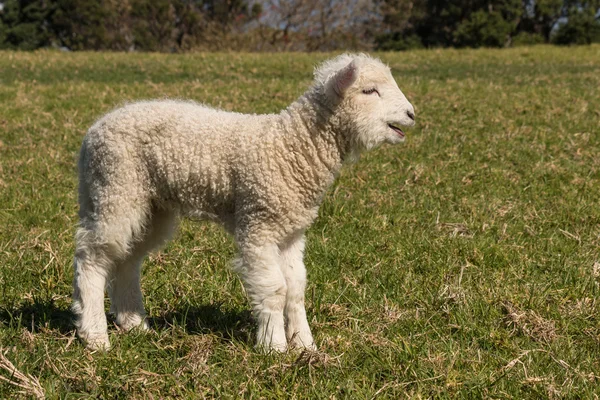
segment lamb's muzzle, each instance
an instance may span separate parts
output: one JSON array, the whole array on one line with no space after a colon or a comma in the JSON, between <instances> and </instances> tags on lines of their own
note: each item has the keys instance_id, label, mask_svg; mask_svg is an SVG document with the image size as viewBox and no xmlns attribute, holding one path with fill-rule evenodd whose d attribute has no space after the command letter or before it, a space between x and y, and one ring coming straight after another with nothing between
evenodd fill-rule
<instances>
[{"instance_id":1,"label":"lamb's muzzle","mask_svg":"<svg viewBox=\"0 0 600 400\"><path fill-rule=\"evenodd\" d=\"M402 130L398 125L398 123L388 123L388 126L397 133L403 138L405 137L405 133Z\"/></svg>"},{"instance_id":2,"label":"lamb's muzzle","mask_svg":"<svg viewBox=\"0 0 600 400\"><path fill-rule=\"evenodd\" d=\"M304 302L306 271L303 261L306 231L317 216L320 203L345 161L358 159L362 152L385 143L399 143L405 139L402 127L414 125L414 109L400 90L387 66L370 56L345 54L326 62L316 69L314 83L306 92L279 114L253 115L225 112L192 102L170 101L145 101L127 105L105 115L90 128L83 141L79 163L79 227L76 236L73 306L79 337L92 349L109 348L109 342L103 298L107 289L116 322L122 329L147 328L140 284L140 266L147 253L169 241L181 216L204 217L220 223L234 236L239 253L233 268L240 274L258 324L256 344L259 349L283 351L289 348L315 348L315 343L307 320Z\"/></svg>"}]
</instances>

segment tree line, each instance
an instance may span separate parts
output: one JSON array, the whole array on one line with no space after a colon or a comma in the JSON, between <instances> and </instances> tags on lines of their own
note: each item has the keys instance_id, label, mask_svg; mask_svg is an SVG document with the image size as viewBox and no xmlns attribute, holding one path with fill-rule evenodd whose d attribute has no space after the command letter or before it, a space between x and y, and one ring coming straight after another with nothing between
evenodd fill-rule
<instances>
[{"instance_id":1,"label":"tree line","mask_svg":"<svg viewBox=\"0 0 600 400\"><path fill-rule=\"evenodd\" d=\"M543 43L568 44L587 44L600 41L600 0L581 1L571 0L353 0L0 0L0 48L30 50L46 47L57 47L70 50L100 50L180 52L195 50L298 51L323 51L339 49L392 50L444 47L499 47Z\"/></svg>"}]
</instances>

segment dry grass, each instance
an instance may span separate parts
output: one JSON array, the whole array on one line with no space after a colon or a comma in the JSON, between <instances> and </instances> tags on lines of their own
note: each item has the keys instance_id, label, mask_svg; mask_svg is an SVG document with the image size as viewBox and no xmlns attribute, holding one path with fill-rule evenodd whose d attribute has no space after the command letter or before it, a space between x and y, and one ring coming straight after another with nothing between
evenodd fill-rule
<instances>
[{"instance_id":1,"label":"dry grass","mask_svg":"<svg viewBox=\"0 0 600 400\"><path fill-rule=\"evenodd\" d=\"M0 368L9 374L8 378L0 374L0 380L19 389L16 391L22 394L34 397L39 400L45 399L44 391L38 379L29 374L26 374L18 370L6 356L8 351L0 347Z\"/></svg>"},{"instance_id":2,"label":"dry grass","mask_svg":"<svg viewBox=\"0 0 600 400\"><path fill-rule=\"evenodd\" d=\"M506 323L513 332L517 331L531 338L536 341L542 341L548 343L556 339L557 337L555 322L541 317L538 313L533 310L528 310L522 311L509 302L505 302L502 306L507 315Z\"/></svg>"}]
</instances>

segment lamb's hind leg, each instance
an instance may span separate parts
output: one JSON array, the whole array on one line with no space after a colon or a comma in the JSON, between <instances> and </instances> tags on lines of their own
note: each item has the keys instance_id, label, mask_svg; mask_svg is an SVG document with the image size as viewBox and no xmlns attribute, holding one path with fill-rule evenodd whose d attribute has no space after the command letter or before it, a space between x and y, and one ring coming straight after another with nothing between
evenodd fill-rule
<instances>
[{"instance_id":1,"label":"lamb's hind leg","mask_svg":"<svg viewBox=\"0 0 600 400\"><path fill-rule=\"evenodd\" d=\"M87 194L87 190L84 186L80 191L80 226L76 235L76 248L74 262L74 288L72 309L75 315L75 323L79 336L91 350L109 348L106 317L104 307L104 291L115 270L115 266L129 256L132 244L143 231L147 215L145 204L139 197L131 198L116 190L114 195L101 197L104 203L92 204L92 198ZM104 188L104 193L111 193L110 188Z\"/></svg>"},{"instance_id":2,"label":"lamb's hind leg","mask_svg":"<svg viewBox=\"0 0 600 400\"><path fill-rule=\"evenodd\" d=\"M314 340L307 319L304 302L305 301L306 273L303 257L305 242L304 235L285 245L287 246L281 249L282 267L287 286L287 293L284 312L286 320L286 335L290 347L315 349Z\"/></svg>"},{"instance_id":3,"label":"lamb's hind leg","mask_svg":"<svg viewBox=\"0 0 600 400\"><path fill-rule=\"evenodd\" d=\"M92 350L109 348L106 317L104 309L104 291L114 272L117 264L128 257L131 243L135 233L143 223L142 214L133 212L126 218L122 218L116 215L91 222L89 218L83 218L76 236L76 249L74 263L74 288L72 309L76 318L75 323L77 327L79 336L86 344Z\"/></svg>"},{"instance_id":4,"label":"lamb's hind leg","mask_svg":"<svg viewBox=\"0 0 600 400\"><path fill-rule=\"evenodd\" d=\"M164 244L167 240L171 238L176 226L176 216L171 212L162 210L153 212L142 238L132 246L131 254L121 262L117 263L111 280L108 286L111 303L111 311L115 316L116 322L119 327L126 331L136 327L148 329L140 283L140 275L142 262L148 253Z\"/></svg>"},{"instance_id":5,"label":"lamb's hind leg","mask_svg":"<svg viewBox=\"0 0 600 400\"><path fill-rule=\"evenodd\" d=\"M107 323L104 308L104 293L106 281L111 272L113 262L106 246L99 241L94 230L83 228L77 230L76 239L76 249L74 261L74 279L73 284L74 288L72 309L76 319L75 323L78 335L88 347L93 350L110 348L107 330Z\"/></svg>"}]
</instances>

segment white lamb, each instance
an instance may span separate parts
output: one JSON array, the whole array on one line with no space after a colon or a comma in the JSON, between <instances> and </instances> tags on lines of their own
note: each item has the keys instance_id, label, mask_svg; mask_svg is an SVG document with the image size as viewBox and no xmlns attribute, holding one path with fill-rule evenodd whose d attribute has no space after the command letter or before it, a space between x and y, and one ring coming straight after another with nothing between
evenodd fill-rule
<instances>
[{"instance_id":1,"label":"white lamb","mask_svg":"<svg viewBox=\"0 0 600 400\"><path fill-rule=\"evenodd\" d=\"M378 60L365 55L344 54L326 62L316 69L314 85L280 114L250 115L221 111L191 102L171 101L148 101L131 104L105 115L91 127L83 141L79 164L80 227L76 235L73 309L80 338L92 349L108 349L109 343L103 291L108 290L117 325L126 330L139 326L147 328L140 284L140 266L147 253L161 245L172 236L180 216L199 216L220 222L234 236L239 252L235 267L243 282L258 324L256 346L263 350L285 351L289 347L314 349L315 345L307 320L304 304L306 274L303 258L306 231L315 218L324 194L337 175L344 161L357 158L360 153L383 143L395 144L405 140L401 126L414 126L414 109L398 87L388 67Z\"/></svg>"}]
</instances>

